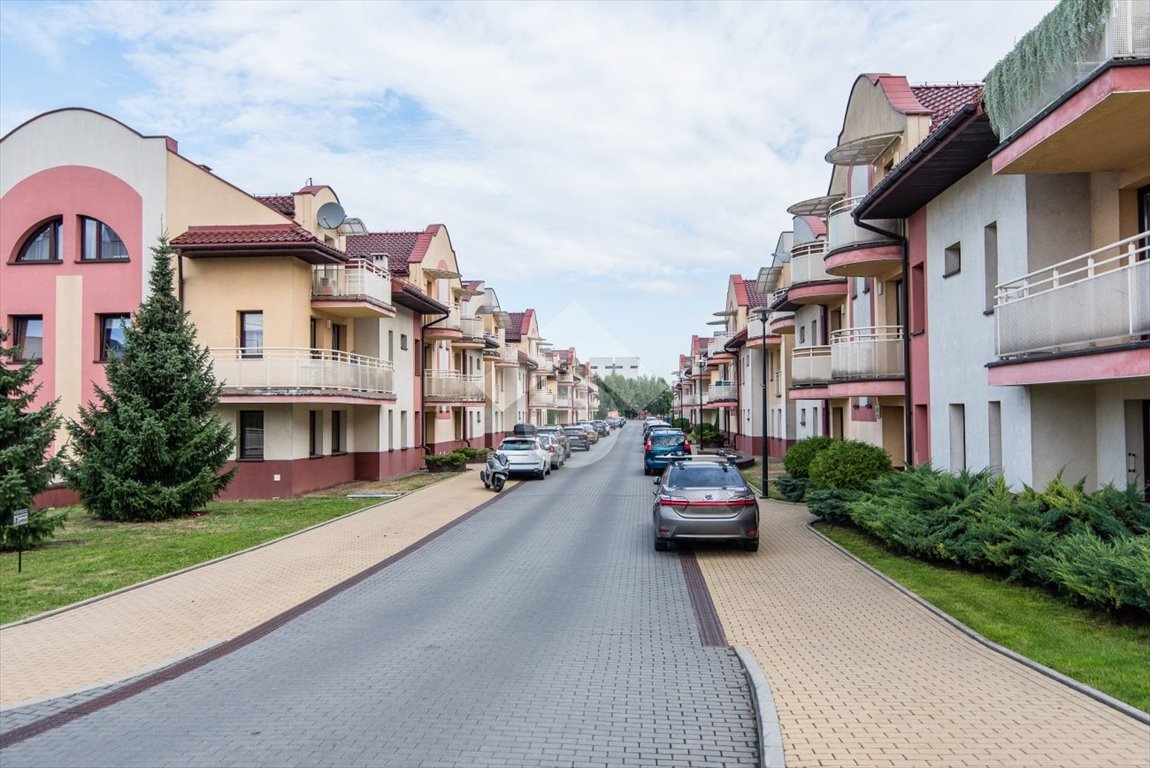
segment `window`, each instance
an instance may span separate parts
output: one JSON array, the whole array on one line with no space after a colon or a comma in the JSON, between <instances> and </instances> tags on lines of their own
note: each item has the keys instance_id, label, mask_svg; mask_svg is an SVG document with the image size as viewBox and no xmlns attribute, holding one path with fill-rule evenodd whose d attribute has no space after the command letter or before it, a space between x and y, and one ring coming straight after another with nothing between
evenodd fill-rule
<instances>
[{"instance_id":1,"label":"window","mask_svg":"<svg viewBox=\"0 0 1150 768\"><path fill-rule=\"evenodd\" d=\"M259 358L263 356L263 312L240 312L240 333L242 356L246 358Z\"/></svg>"},{"instance_id":2,"label":"window","mask_svg":"<svg viewBox=\"0 0 1150 768\"><path fill-rule=\"evenodd\" d=\"M1002 453L1003 449L1002 434L1001 401L989 401L988 406L988 419L989 467L1001 475L1002 469Z\"/></svg>"},{"instance_id":3,"label":"window","mask_svg":"<svg viewBox=\"0 0 1150 768\"><path fill-rule=\"evenodd\" d=\"M332 425L331 450L333 454L344 453L346 449L344 437L344 411L332 411Z\"/></svg>"},{"instance_id":4,"label":"window","mask_svg":"<svg viewBox=\"0 0 1150 768\"><path fill-rule=\"evenodd\" d=\"M407 437L408 431L408 413L405 409L400 412L400 445L401 449L407 449L408 445Z\"/></svg>"},{"instance_id":5,"label":"window","mask_svg":"<svg viewBox=\"0 0 1150 768\"><path fill-rule=\"evenodd\" d=\"M806 426L807 422L807 409L803 407L800 411L800 425Z\"/></svg>"},{"instance_id":6,"label":"window","mask_svg":"<svg viewBox=\"0 0 1150 768\"><path fill-rule=\"evenodd\" d=\"M994 311L996 300L996 288L998 280L998 242L997 223L994 222L984 228L985 311L988 315Z\"/></svg>"},{"instance_id":7,"label":"window","mask_svg":"<svg viewBox=\"0 0 1150 768\"><path fill-rule=\"evenodd\" d=\"M950 445L950 470L957 473L967 468L966 457L965 412L965 405L951 403L949 407Z\"/></svg>"},{"instance_id":8,"label":"window","mask_svg":"<svg viewBox=\"0 0 1150 768\"><path fill-rule=\"evenodd\" d=\"M12 321L13 337L14 345L20 350L19 355L16 359L23 361L39 361L43 359L43 316L13 316Z\"/></svg>"},{"instance_id":9,"label":"window","mask_svg":"<svg viewBox=\"0 0 1150 768\"><path fill-rule=\"evenodd\" d=\"M239 411L239 460L262 460L264 456L264 413L260 411Z\"/></svg>"},{"instance_id":10,"label":"window","mask_svg":"<svg viewBox=\"0 0 1150 768\"><path fill-rule=\"evenodd\" d=\"M128 256L128 251L122 240L111 227L96 219L80 216L82 238L81 243L81 259L86 261L95 260L126 260Z\"/></svg>"},{"instance_id":11,"label":"window","mask_svg":"<svg viewBox=\"0 0 1150 768\"><path fill-rule=\"evenodd\" d=\"M394 363L394 330L388 330L387 343L387 360Z\"/></svg>"},{"instance_id":12,"label":"window","mask_svg":"<svg viewBox=\"0 0 1150 768\"><path fill-rule=\"evenodd\" d=\"M800 324L798 328L799 334L799 344L805 344L806 340L806 326L801 324Z\"/></svg>"},{"instance_id":13,"label":"window","mask_svg":"<svg viewBox=\"0 0 1150 768\"><path fill-rule=\"evenodd\" d=\"M131 321L130 314L109 314L99 316L100 329L99 352L99 361L106 361L110 358L120 356L123 351L126 328L130 327Z\"/></svg>"},{"instance_id":14,"label":"window","mask_svg":"<svg viewBox=\"0 0 1150 768\"><path fill-rule=\"evenodd\" d=\"M61 245L62 225L62 218L56 218L44 224L29 237L21 248L16 258L16 262L23 263L48 263L61 261L62 257Z\"/></svg>"},{"instance_id":15,"label":"window","mask_svg":"<svg viewBox=\"0 0 1150 768\"><path fill-rule=\"evenodd\" d=\"M917 264L912 267L911 273L909 302L910 306L910 330L912 334L921 333L926 330L926 294L925 271L923 264Z\"/></svg>"},{"instance_id":16,"label":"window","mask_svg":"<svg viewBox=\"0 0 1150 768\"><path fill-rule=\"evenodd\" d=\"M387 444L388 450L393 450L395 447L394 424L394 410L390 409L387 412L387 431L388 437Z\"/></svg>"},{"instance_id":17,"label":"window","mask_svg":"<svg viewBox=\"0 0 1150 768\"><path fill-rule=\"evenodd\" d=\"M331 328L331 349L335 351L343 350L345 341L345 326L338 324L333 324Z\"/></svg>"},{"instance_id":18,"label":"window","mask_svg":"<svg viewBox=\"0 0 1150 768\"><path fill-rule=\"evenodd\" d=\"M401 332L400 337L400 349L405 351L408 350L408 338L407 334L402 334Z\"/></svg>"},{"instance_id":19,"label":"window","mask_svg":"<svg viewBox=\"0 0 1150 768\"><path fill-rule=\"evenodd\" d=\"M322 455L322 415L320 411L309 410L309 456L313 458L318 457Z\"/></svg>"},{"instance_id":20,"label":"window","mask_svg":"<svg viewBox=\"0 0 1150 768\"><path fill-rule=\"evenodd\" d=\"M944 277L948 277L961 272L961 243L956 243L945 249L944 256Z\"/></svg>"}]
</instances>

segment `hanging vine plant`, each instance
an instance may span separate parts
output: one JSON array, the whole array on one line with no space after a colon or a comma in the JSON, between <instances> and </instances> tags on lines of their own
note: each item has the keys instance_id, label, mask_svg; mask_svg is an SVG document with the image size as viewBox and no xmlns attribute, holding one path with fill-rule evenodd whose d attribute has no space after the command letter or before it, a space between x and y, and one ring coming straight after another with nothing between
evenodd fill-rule
<instances>
[{"instance_id":1,"label":"hanging vine plant","mask_svg":"<svg viewBox=\"0 0 1150 768\"><path fill-rule=\"evenodd\" d=\"M1041 22L1019 40L1018 45L987 74L983 96L988 116L997 135L1002 138L1022 121L1015 119L1016 115L1024 119L1031 115L1018 115L1041 93L1043 83L1060 73L1071 69L1104 33L1114 0L1062 0Z\"/></svg>"}]
</instances>

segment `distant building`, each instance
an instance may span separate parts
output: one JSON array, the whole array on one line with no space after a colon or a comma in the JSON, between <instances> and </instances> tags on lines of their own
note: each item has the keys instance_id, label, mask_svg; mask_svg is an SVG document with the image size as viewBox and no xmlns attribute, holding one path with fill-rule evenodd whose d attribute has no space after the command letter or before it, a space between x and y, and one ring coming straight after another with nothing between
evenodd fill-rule
<instances>
[{"instance_id":1,"label":"distant building","mask_svg":"<svg viewBox=\"0 0 1150 768\"><path fill-rule=\"evenodd\" d=\"M618 374L630 378L636 378L640 376L640 364L639 357L590 357L589 361L590 371L592 375L603 377L613 374Z\"/></svg>"}]
</instances>

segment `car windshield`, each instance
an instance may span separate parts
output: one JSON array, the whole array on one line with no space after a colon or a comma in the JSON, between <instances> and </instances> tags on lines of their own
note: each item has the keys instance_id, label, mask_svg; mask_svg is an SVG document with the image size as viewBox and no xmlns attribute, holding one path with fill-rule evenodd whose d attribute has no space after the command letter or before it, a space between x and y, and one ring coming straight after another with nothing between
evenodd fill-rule
<instances>
[{"instance_id":1,"label":"car windshield","mask_svg":"<svg viewBox=\"0 0 1150 768\"><path fill-rule=\"evenodd\" d=\"M501 445L500 450L532 450L535 446L535 441L531 440L504 440Z\"/></svg>"},{"instance_id":2,"label":"car windshield","mask_svg":"<svg viewBox=\"0 0 1150 768\"><path fill-rule=\"evenodd\" d=\"M567 428L563 431L569 435L580 435L585 431L578 428Z\"/></svg>"},{"instance_id":3,"label":"car windshield","mask_svg":"<svg viewBox=\"0 0 1150 768\"><path fill-rule=\"evenodd\" d=\"M692 465L674 467L669 474L667 482L667 487L682 488L743 488L743 483L738 475L722 465L706 466Z\"/></svg>"},{"instance_id":4,"label":"car windshield","mask_svg":"<svg viewBox=\"0 0 1150 768\"><path fill-rule=\"evenodd\" d=\"M664 447L682 445L685 441L685 437L682 433L664 432L653 432L650 437L650 441L653 447Z\"/></svg>"}]
</instances>

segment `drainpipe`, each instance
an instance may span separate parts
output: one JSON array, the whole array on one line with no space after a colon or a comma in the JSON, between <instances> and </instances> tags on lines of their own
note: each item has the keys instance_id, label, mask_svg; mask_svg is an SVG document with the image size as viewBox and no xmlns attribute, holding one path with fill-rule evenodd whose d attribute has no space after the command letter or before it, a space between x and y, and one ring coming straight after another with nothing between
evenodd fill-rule
<instances>
[{"instance_id":1,"label":"drainpipe","mask_svg":"<svg viewBox=\"0 0 1150 768\"><path fill-rule=\"evenodd\" d=\"M910 325L908 297L910 282L908 238L904 235L887 231L864 222L859 219L856 208L852 213L853 222L861 228L895 240L900 244L902 252L902 290L899 297L899 301L902 318L902 330L904 338L904 438L905 442L904 453L904 463L907 467L911 466L913 434L914 405L912 400L911 381Z\"/></svg>"},{"instance_id":2,"label":"drainpipe","mask_svg":"<svg viewBox=\"0 0 1150 768\"><path fill-rule=\"evenodd\" d=\"M449 313L442 313L439 318L431 322L421 325L421 333L420 344L423 351L422 358L419 362L422 364L426 361L426 351L428 346L425 340L426 336L426 329L442 322L449 317ZM424 407L426 403L426 378L425 371L420 373L420 387L421 419L424 419ZM426 454L430 453L430 446L428 445L426 424L424 424L422 430L422 445L420 446Z\"/></svg>"}]
</instances>

